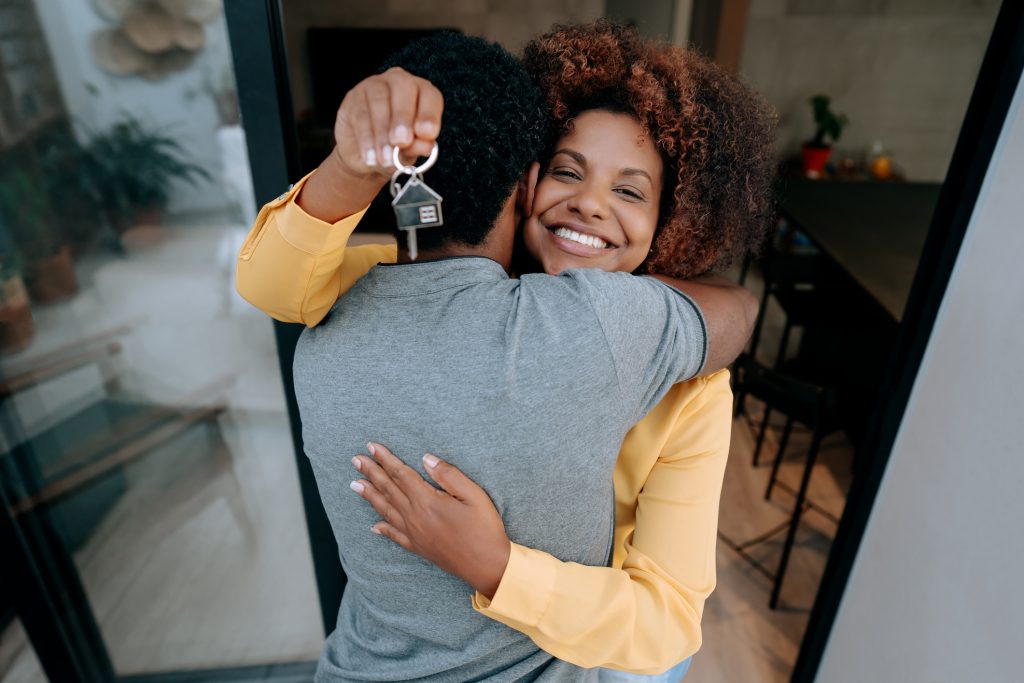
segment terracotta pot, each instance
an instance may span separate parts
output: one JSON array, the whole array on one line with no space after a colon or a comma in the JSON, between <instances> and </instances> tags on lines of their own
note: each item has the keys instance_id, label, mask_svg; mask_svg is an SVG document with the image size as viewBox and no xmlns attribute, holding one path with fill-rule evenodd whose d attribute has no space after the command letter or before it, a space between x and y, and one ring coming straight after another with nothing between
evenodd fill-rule
<instances>
[{"instance_id":1,"label":"terracotta pot","mask_svg":"<svg viewBox=\"0 0 1024 683\"><path fill-rule=\"evenodd\" d=\"M135 207L126 214L118 213L109 215L111 226L116 233L120 234L137 227L145 227L160 226L162 222L163 207L159 205Z\"/></svg>"},{"instance_id":2,"label":"terracotta pot","mask_svg":"<svg viewBox=\"0 0 1024 683\"><path fill-rule=\"evenodd\" d=\"M34 333L34 328L28 293L21 277L16 276L0 284L0 354L10 354L23 350L31 343Z\"/></svg>"},{"instance_id":3,"label":"terracotta pot","mask_svg":"<svg viewBox=\"0 0 1024 683\"><path fill-rule=\"evenodd\" d=\"M40 304L48 304L66 299L74 295L78 290L78 285L71 253L70 247L64 244L57 253L50 257L38 261L32 266L27 284L31 299Z\"/></svg>"},{"instance_id":4,"label":"terracotta pot","mask_svg":"<svg viewBox=\"0 0 1024 683\"><path fill-rule=\"evenodd\" d=\"M813 178L818 178L824 176L824 170L832 150L831 147L820 147L805 143L802 148L801 153L804 174L808 177Z\"/></svg>"},{"instance_id":5,"label":"terracotta pot","mask_svg":"<svg viewBox=\"0 0 1024 683\"><path fill-rule=\"evenodd\" d=\"M142 207L137 208L132 212L132 221L123 220L115 221L113 227L120 237L121 246L128 251L135 251L149 247L161 241L163 237L162 224L163 207L158 206Z\"/></svg>"}]
</instances>

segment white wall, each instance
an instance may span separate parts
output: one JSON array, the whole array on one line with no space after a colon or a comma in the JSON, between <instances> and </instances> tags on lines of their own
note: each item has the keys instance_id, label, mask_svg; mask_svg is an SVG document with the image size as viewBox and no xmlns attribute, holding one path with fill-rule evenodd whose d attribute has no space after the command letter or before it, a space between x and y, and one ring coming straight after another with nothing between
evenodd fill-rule
<instances>
[{"instance_id":1,"label":"white wall","mask_svg":"<svg viewBox=\"0 0 1024 683\"><path fill-rule=\"evenodd\" d=\"M221 176L221 164L216 132L219 123L214 102L202 92L205 77L219 84L224 70L231 68L229 45L223 16L205 25L207 43L190 67L155 83L136 77L121 77L108 74L95 64L90 49L91 36L95 31L112 25L96 13L90 0L36 0L36 10L45 35L66 106L79 131L101 130L119 119L127 111L143 122L174 136L187 151L191 160L203 167L216 179ZM197 188L186 184L175 184L168 207L170 211L218 209L227 205L224 193L217 182Z\"/></svg>"},{"instance_id":2,"label":"white wall","mask_svg":"<svg viewBox=\"0 0 1024 683\"><path fill-rule=\"evenodd\" d=\"M837 146L837 152L850 154L855 160L862 156L876 139L892 149L895 161L911 179L943 181L1001 0L751 0L740 73L779 110L778 148L785 155L798 153L801 143L813 136L814 128L808 98L821 92L832 96L836 109L848 115L850 122Z\"/></svg>"},{"instance_id":3,"label":"white wall","mask_svg":"<svg viewBox=\"0 0 1024 683\"><path fill-rule=\"evenodd\" d=\"M944 299L817 677L827 683L875 681L945 682L974 681L997 683L1024 680L1021 638L1024 633L1024 535L1024 418L1024 280L1021 275L1024 156L1024 83L1022 79L1006 121Z\"/></svg>"}]
</instances>

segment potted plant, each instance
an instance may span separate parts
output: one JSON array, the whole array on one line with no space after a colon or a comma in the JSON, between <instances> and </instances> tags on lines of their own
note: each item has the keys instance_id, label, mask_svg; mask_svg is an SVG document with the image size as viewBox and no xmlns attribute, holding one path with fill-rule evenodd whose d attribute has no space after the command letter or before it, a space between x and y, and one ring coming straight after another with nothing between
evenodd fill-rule
<instances>
[{"instance_id":1,"label":"potted plant","mask_svg":"<svg viewBox=\"0 0 1024 683\"><path fill-rule=\"evenodd\" d=\"M831 101L830 96L818 94L809 100L813 113L816 131L813 139L804 143L801 153L804 173L809 177L816 178L822 175L832 149L830 144L825 141L828 137L833 143L839 140L843 128L848 122L846 115L834 113L830 107Z\"/></svg>"},{"instance_id":2,"label":"potted plant","mask_svg":"<svg viewBox=\"0 0 1024 683\"><path fill-rule=\"evenodd\" d=\"M32 299L40 303L49 303L67 298L77 292L78 286L69 247L55 228L55 221L50 209L50 200L44 184L40 179L22 170L10 170L0 177L0 211L25 265L26 282Z\"/></svg>"},{"instance_id":3,"label":"potted plant","mask_svg":"<svg viewBox=\"0 0 1024 683\"><path fill-rule=\"evenodd\" d=\"M95 180L100 202L107 214L112 227L120 235L131 228L142 225L159 226L173 180L183 180L193 184L199 179L210 179L209 174L201 167L184 159L184 151L178 141L159 132L145 128L138 120L128 117L114 125L106 131L92 137L88 146L89 171Z\"/></svg>"},{"instance_id":4,"label":"potted plant","mask_svg":"<svg viewBox=\"0 0 1024 683\"><path fill-rule=\"evenodd\" d=\"M77 256L93 246L104 224L98 188L92 173L93 165L87 149L68 132L62 132L46 140L41 160L45 184L52 213L56 221L56 226L63 240L70 248L73 256Z\"/></svg>"},{"instance_id":5,"label":"potted plant","mask_svg":"<svg viewBox=\"0 0 1024 683\"><path fill-rule=\"evenodd\" d=\"M21 276L21 263L0 217L0 354L14 353L25 349L31 342L34 332L34 325L27 291Z\"/></svg>"}]
</instances>

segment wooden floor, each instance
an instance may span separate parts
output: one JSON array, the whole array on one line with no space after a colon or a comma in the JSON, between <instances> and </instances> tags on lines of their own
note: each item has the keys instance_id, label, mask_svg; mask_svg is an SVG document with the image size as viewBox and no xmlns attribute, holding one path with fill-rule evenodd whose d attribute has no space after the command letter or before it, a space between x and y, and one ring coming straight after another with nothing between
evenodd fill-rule
<instances>
[{"instance_id":1,"label":"wooden floor","mask_svg":"<svg viewBox=\"0 0 1024 683\"><path fill-rule=\"evenodd\" d=\"M777 487L770 502L763 499L770 469L769 460L777 448L778 427L768 432L760 466L752 467L752 454L760 412L757 401L750 401L750 412L755 419L741 417L734 420L730 455L721 502L717 589L707 603L703 619L703 647L695 657L685 683L760 682L788 682L836 528L834 520L841 514L850 480L852 448L840 433L825 440L811 479L809 498L827 514L813 509L804 514L784 581L778 610L768 608L771 581L729 546L741 544L786 521L791 514L794 498ZM809 433L794 430L780 472L780 480L795 489L802 472L803 457L809 446ZM785 531L746 551L773 573L778 564Z\"/></svg>"}]
</instances>

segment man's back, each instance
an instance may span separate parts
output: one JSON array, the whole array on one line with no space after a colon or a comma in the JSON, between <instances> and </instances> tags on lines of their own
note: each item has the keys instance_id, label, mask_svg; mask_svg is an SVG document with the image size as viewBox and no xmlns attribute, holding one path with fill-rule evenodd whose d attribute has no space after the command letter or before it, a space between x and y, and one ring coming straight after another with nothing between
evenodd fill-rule
<instances>
[{"instance_id":1,"label":"man's back","mask_svg":"<svg viewBox=\"0 0 1024 683\"><path fill-rule=\"evenodd\" d=\"M381 441L416 469L424 452L435 452L486 488L504 519L510 539L570 561L599 566L608 562L614 522L611 472L624 434L676 381L694 374L702 364L705 341L699 314L689 301L658 284L625 275L580 271L559 277L533 276L511 281L496 262L474 257L376 268L345 297L322 325L305 332L296 351L295 376L305 443L349 580L337 625L321 658L317 680L584 681L592 674L554 659L521 634L472 611L469 586L368 530L377 517L366 503L347 489L355 473L349 460L371 439ZM628 324L638 325L634 341Z\"/></svg>"}]
</instances>

